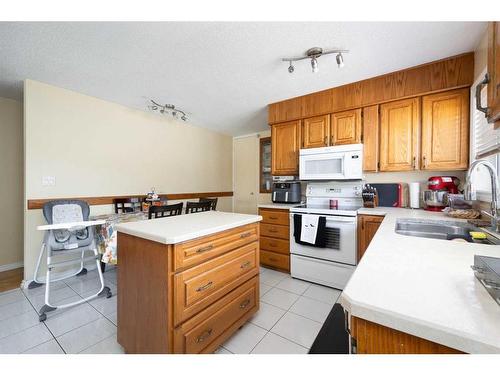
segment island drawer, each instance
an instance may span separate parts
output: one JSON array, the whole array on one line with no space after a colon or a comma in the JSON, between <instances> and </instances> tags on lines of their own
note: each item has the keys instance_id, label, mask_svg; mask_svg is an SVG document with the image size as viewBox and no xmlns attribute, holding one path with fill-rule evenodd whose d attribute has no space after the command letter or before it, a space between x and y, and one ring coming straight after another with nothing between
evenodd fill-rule
<instances>
[{"instance_id":1,"label":"island drawer","mask_svg":"<svg viewBox=\"0 0 500 375\"><path fill-rule=\"evenodd\" d=\"M232 229L212 235L181 243L174 246L174 267L175 271L200 263L252 242L257 241L259 237L259 229L258 224L252 224Z\"/></svg>"},{"instance_id":2,"label":"island drawer","mask_svg":"<svg viewBox=\"0 0 500 375\"><path fill-rule=\"evenodd\" d=\"M289 227L287 226L277 225L267 224L261 223L260 225L261 235L270 237L279 238L287 240L289 239Z\"/></svg>"},{"instance_id":3,"label":"island drawer","mask_svg":"<svg viewBox=\"0 0 500 375\"><path fill-rule=\"evenodd\" d=\"M213 352L234 331L239 328L239 325L233 326L241 319L257 311L259 303L259 286L258 277L254 277L209 307L175 329L174 338L175 353L188 353L192 354L204 352Z\"/></svg>"},{"instance_id":4,"label":"island drawer","mask_svg":"<svg viewBox=\"0 0 500 375\"><path fill-rule=\"evenodd\" d=\"M263 235L260 239L260 246L261 250L265 250L283 254L288 255L289 255L290 251L289 250L289 240L278 239L269 237L264 237Z\"/></svg>"},{"instance_id":5,"label":"island drawer","mask_svg":"<svg viewBox=\"0 0 500 375\"><path fill-rule=\"evenodd\" d=\"M259 258L259 249L258 242L253 242L230 252L174 275L174 322L176 325L186 320L250 278L258 274Z\"/></svg>"},{"instance_id":6,"label":"island drawer","mask_svg":"<svg viewBox=\"0 0 500 375\"><path fill-rule=\"evenodd\" d=\"M289 212L284 210L262 209L262 207L259 211L259 213L263 218L262 223L284 225L288 226L290 218L289 217Z\"/></svg>"},{"instance_id":7,"label":"island drawer","mask_svg":"<svg viewBox=\"0 0 500 375\"><path fill-rule=\"evenodd\" d=\"M290 270L290 259L289 255L285 255L272 252L263 250L260 250L260 261L262 265L263 265L288 271Z\"/></svg>"}]
</instances>

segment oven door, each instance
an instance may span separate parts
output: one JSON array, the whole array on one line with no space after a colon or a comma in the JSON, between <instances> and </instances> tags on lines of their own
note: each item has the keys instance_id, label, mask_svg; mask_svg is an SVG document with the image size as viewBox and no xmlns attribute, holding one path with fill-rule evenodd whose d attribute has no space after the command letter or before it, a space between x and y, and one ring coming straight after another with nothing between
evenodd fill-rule
<instances>
[{"instance_id":1,"label":"oven door","mask_svg":"<svg viewBox=\"0 0 500 375\"><path fill-rule=\"evenodd\" d=\"M294 213L290 213L290 223L290 251L293 254L352 265L356 265L357 222L357 218L344 216L316 215L313 216L324 216L326 219L326 241L327 247L321 248L296 243L293 234L293 217Z\"/></svg>"}]
</instances>

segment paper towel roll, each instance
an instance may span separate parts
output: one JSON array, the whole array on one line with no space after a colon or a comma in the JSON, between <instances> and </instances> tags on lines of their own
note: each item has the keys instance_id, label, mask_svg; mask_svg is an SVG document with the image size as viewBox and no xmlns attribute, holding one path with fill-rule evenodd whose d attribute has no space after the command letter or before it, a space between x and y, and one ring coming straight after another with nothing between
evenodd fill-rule
<instances>
[{"instance_id":1,"label":"paper towel roll","mask_svg":"<svg viewBox=\"0 0 500 375\"><path fill-rule=\"evenodd\" d=\"M418 182L413 182L409 184L410 200L410 207L413 208L420 208L420 183Z\"/></svg>"}]
</instances>

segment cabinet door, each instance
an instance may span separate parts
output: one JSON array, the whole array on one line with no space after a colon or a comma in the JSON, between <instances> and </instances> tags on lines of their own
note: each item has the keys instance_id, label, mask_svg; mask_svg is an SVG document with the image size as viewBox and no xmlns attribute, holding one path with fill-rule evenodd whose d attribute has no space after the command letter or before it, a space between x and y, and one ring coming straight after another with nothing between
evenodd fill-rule
<instances>
[{"instance_id":1,"label":"cabinet door","mask_svg":"<svg viewBox=\"0 0 500 375\"><path fill-rule=\"evenodd\" d=\"M362 122L361 117L362 113L361 109L352 110L335 113L331 115L331 145L337 145L357 143L361 143L361 124Z\"/></svg>"},{"instance_id":2,"label":"cabinet door","mask_svg":"<svg viewBox=\"0 0 500 375\"><path fill-rule=\"evenodd\" d=\"M362 257L379 227L384 218L385 217L380 216L364 215L358 215L358 249L357 256L358 262Z\"/></svg>"},{"instance_id":3,"label":"cabinet door","mask_svg":"<svg viewBox=\"0 0 500 375\"><path fill-rule=\"evenodd\" d=\"M461 89L424 96L422 104L422 126L421 147L422 151L421 162L421 169L432 170L445 170L468 169L469 111L469 89Z\"/></svg>"},{"instance_id":4,"label":"cabinet door","mask_svg":"<svg viewBox=\"0 0 500 375\"><path fill-rule=\"evenodd\" d=\"M272 157L272 175L298 175L298 160L300 145L300 130L301 120L272 125L272 145L271 149Z\"/></svg>"},{"instance_id":5,"label":"cabinet door","mask_svg":"<svg viewBox=\"0 0 500 375\"><path fill-rule=\"evenodd\" d=\"M488 30L488 63L487 70L490 77L490 81L488 84L488 122L496 122L495 126L496 128L500 126L500 22L490 22Z\"/></svg>"},{"instance_id":6,"label":"cabinet door","mask_svg":"<svg viewBox=\"0 0 500 375\"><path fill-rule=\"evenodd\" d=\"M363 108L363 114L362 118L363 122L363 152L363 170L370 172L377 172L378 168L378 158L379 136L379 106L377 105Z\"/></svg>"},{"instance_id":7,"label":"cabinet door","mask_svg":"<svg viewBox=\"0 0 500 375\"><path fill-rule=\"evenodd\" d=\"M311 118L304 119L303 126L302 138L303 142L303 148L308 148L323 147L328 146L330 122L330 118L329 114L324 116L319 116Z\"/></svg>"},{"instance_id":8,"label":"cabinet door","mask_svg":"<svg viewBox=\"0 0 500 375\"><path fill-rule=\"evenodd\" d=\"M417 152L418 146L418 134L420 122L419 98L414 98L387 103L380 106L380 171L406 171L413 170L418 168Z\"/></svg>"}]
</instances>

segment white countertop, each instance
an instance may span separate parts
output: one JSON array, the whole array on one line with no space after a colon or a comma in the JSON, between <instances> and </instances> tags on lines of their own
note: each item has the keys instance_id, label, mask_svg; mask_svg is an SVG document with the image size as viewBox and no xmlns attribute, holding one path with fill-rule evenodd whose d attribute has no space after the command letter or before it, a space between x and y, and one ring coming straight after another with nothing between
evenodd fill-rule
<instances>
[{"instance_id":1,"label":"white countertop","mask_svg":"<svg viewBox=\"0 0 500 375\"><path fill-rule=\"evenodd\" d=\"M469 353L500 353L500 307L475 277L471 267L475 254L500 257L500 246L457 242L407 236L394 233L396 218L436 219L457 221L442 214L420 210L381 207L373 209L359 209L360 214L385 214L385 218L341 296L341 303L352 315L447 346Z\"/></svg>"},{"instance_id":2,"label":"white countertop","mask_svg":"<svg viewBox=\"0 0 500 375\"><path fill-rule=\"evenodd\" d=\"M175 244L203 236L212 234L237 227L261 221L263 217L256 215L252 215L211 211L155 219L117 224L116 231L165 244Z\"/></svg>"},{"instance_id":3,"label":"white countertop","mask_svg":"<svg viewBox=\"0 0 500 375\"><path fill-rule=\"evenodd\" d=\"M261 208L279 209L288 210L291 208L293 208L302 205L303 203L284 204L282 203L270 203L266 204L259 204L258 207Z\"/></svg>"}]
</instances>

